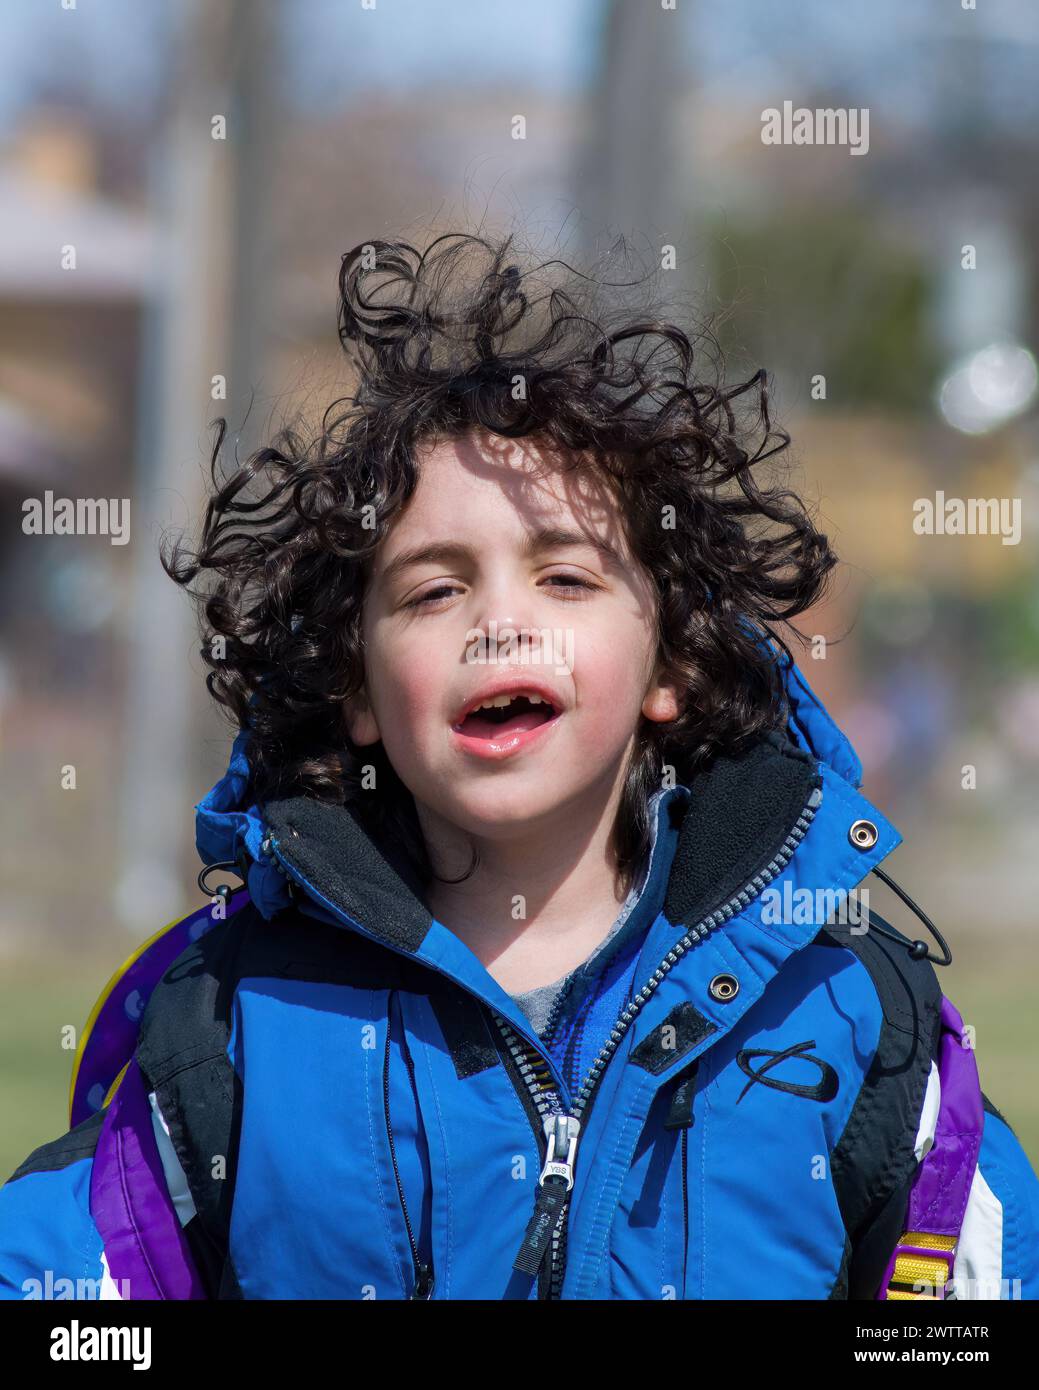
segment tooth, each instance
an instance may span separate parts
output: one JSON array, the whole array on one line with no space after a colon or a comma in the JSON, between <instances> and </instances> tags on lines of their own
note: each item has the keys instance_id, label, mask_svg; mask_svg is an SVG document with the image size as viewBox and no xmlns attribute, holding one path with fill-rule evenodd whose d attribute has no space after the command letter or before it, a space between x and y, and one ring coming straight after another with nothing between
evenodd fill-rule
<instances>
[{"instance_id":1,"label":"tooth","mask_svg":"<svg viewBox=\"0 0 1039 1390\"><path fill-rule=\"evenodd\" d=\"M532 704L548 703L542 697L533 693L517 692L511 695L505 694L483 702L475 709L496 708L504 708L518 698L525 698Z\"/></svg>"}]
</instances>

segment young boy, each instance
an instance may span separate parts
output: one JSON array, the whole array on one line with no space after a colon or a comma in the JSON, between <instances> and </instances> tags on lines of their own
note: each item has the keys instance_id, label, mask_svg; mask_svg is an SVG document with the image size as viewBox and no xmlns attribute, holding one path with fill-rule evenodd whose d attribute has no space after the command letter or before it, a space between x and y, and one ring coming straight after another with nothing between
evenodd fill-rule
<instances>
[{"instance_id":1,"label":"young boy","mask_svg":"<svg viewBox=\"0 0 1039 1390\"><path fill-rule=\"evenodd\" d=\"M769 422L763 374L729 391L694 379L692 343L674 324L602 308L598 290L546 281L509 263L509 247L465 236L438 239L424 256L404 244L369 243L343 258L340 327L360 380L351 408L306 449L291 432L219 483L196 555L166 562L178 583L208 576L203 602L210 690L239 726L228 772L197 807L198 848L206 864L238 869L248 888L225 910L227 887L151 992L127 1067L111 1063L85 1120L32 1155L0 1192L0 1285L23 1298L43 1271L96 1281L103 1298L780 1299L1039 1297L1039 1183L1009 1125L981 1093L969 1032L941 990L928 950L871 913L861 887L901 838L860 791L861 765L772 630L814 603L836 558L796 497L757 475L787 440ZM737 398L751 391L758 415L740 424Z\"/></svg>"}]
</instances>

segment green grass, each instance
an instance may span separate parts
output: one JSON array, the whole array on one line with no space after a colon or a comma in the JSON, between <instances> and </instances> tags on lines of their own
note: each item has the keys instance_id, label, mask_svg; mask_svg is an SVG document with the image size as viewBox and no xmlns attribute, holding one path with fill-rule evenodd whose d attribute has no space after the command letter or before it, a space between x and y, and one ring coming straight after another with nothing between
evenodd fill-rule
<instances>
[{"instance_id":1,"label":"green grass","mask_svg":"<svg viewBox=\"0 0 1039 1390\"><path fill-rule=\"evenodd\" d=\"M1036 967L1008 953L999 963L979 962L971 969L957 969L958 956L947 972L938 971L944 989L963 1016L964 1023L974 1025L976 1054L982 1089L1017 1134L1033 1166L1039 1172L1039 1088L1035 1085L1039 1046L1030 1023L1036 1005Z\"/></svg>"},{"instance_id":2,"label":"green grass","mask_svg":"<svg viewBox=\"0 0 1039 1390\"><path fill-rule=\"evenodd\" d=\"M34 961L5 966L0 985L0 1116L0 1172L4 1181L36 1146L62 1135L68 1128L68 1093L75 1053L62 1048L62 1028L71 1023L80 1032L94 1003L119 961L109 957L103 962L80 962L73 970L66 965L57 971Z\"/></svg>"}]
</instances>

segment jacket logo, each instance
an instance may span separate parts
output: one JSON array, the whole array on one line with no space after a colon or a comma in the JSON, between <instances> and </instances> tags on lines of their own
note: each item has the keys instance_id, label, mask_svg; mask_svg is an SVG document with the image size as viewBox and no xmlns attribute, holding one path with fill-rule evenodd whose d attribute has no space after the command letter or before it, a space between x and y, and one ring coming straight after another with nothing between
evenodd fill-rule
<instances>
[{"instance_id":1,"label":"jacket logo","mask_svg":"<svg viewBox=\"0 0 1039 1390\"><path fill-rule=\"evenodd\" d=\"M834 1068L820 1058L810 1055L805 1051L816 1046L814 1039L791 1045L783 1051L759 1050L741 1050L737 1053L736 1060L741 1069L750 1079L737 1100L737 1104L755 1082L771 1088L826 1103L837 1094L839 1083L838 1076ZM791 1056L819 1066L821 1077L815 1085L799 1084L768 1077L764 1074ZM756 1070L750 1064L752 1058L765 1057L771 1059Z\"/></svg>"}]
</instances>

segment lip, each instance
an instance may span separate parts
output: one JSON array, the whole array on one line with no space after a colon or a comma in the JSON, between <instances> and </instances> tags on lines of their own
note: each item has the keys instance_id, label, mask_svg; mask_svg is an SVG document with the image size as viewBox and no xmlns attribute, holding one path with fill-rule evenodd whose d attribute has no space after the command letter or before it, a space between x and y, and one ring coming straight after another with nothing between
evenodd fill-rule
<instances>
[{"instance_id":1,"label":"lip","mask_svg":"<svg viewBox=\"0 0 1039 1390\"><path fill-rule=\"evenodd\" d=\"M543 683L516 678L510 678L493 683L470 698L451 724L451 739L457 748L483 760L498 761L505 759L529 747L558 725L563 713L563 705L557 694ZM471 711L482 702L503 694L513 695L522 692L536 693L556 711L549 719L529 730L503 735L499 738L476 738L462 733L459 727Z\"/></svg>"}]
</instances>

